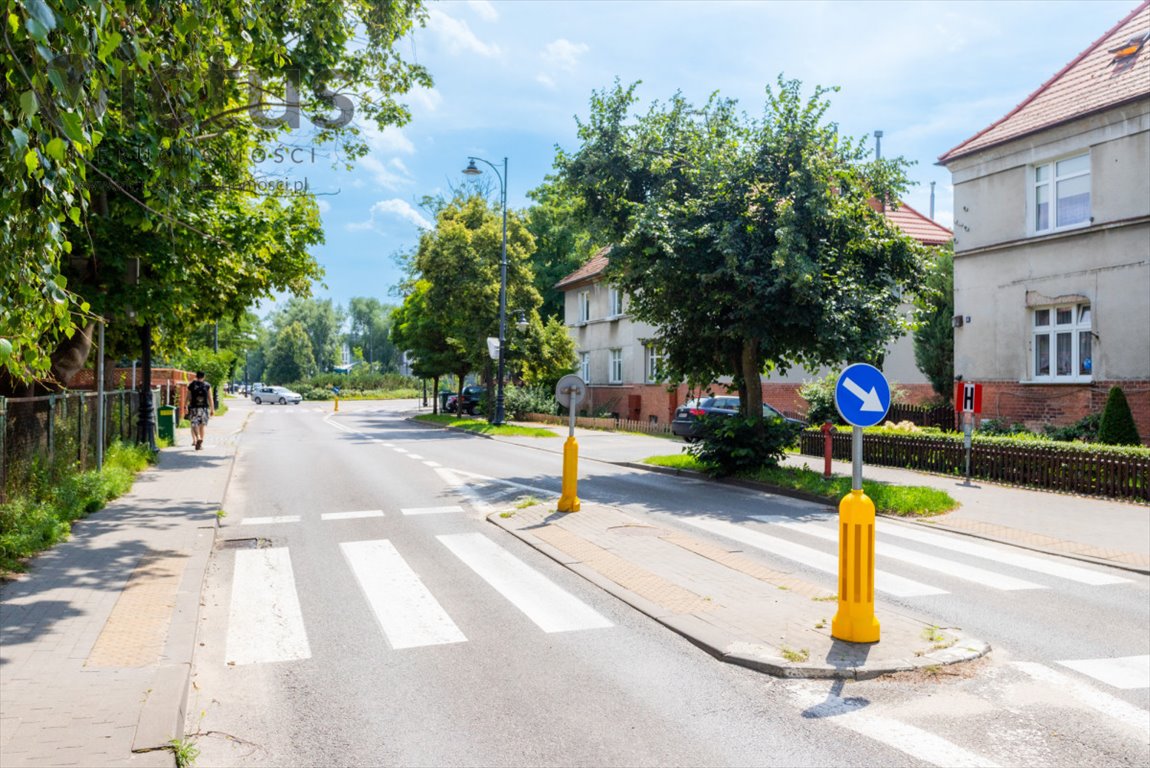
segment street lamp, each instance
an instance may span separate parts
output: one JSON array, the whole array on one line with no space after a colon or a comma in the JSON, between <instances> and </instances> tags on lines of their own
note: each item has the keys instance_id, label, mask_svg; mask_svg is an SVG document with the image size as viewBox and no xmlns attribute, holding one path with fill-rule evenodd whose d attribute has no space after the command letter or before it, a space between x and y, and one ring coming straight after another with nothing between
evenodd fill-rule
<instances>
[{"instance_id":1,"label":"street lamp","mask_svg":"<svg viewBox=\"0 0 1150 768\"><path fill-rule=\"evenodd\" d=\"M470 176L480 175L483 171L476 167L476 161L482 162L491 167L499 179L501 188L502 222L502 238L500 272L499 315L497 394L494 416L490 423L496 426L504 424L504 385L506 317L507 265L507 157L504 158L502 175L496 166L485 159L469 156L469 162L463 173Z\"/></svg>"}]
</instances>

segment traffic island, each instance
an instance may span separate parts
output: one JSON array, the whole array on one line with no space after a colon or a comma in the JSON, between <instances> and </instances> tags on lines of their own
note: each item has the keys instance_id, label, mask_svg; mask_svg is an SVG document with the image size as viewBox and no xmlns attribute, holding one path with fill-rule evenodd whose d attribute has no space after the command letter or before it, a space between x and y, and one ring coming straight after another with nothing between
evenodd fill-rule
<instances>
[{"instance_id":1,"label":"traffic island","mask_svg":"<svg viewBox=\"0 0 1150 768\"><path fill-rule=\"evenodd\" d=\"M867 679L887 674L937 668L982 657L991 650L987 643L964 635L960 629L941 627L878 603L875 609L883 623L880 643L849 643L831 637L831 621L838 603L834 592L787 571L774 568L757 555L649 518L627 514L611 506L585 502L578 513L559 513L552 502L491 514L487 519L721 660L781 677Z\"/></svg>"}]
</instances>

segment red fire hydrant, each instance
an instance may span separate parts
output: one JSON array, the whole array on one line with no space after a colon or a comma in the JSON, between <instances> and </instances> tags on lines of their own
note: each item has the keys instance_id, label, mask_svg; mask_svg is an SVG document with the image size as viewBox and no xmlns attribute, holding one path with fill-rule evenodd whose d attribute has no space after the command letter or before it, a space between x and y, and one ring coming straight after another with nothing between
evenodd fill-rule
<instances>
[{"instance_id":1,"label":"red fire hydrant","mask_svg":"<svg viewBox=\"0 0 1150 768\"><path fill-rule=\"evenodd\" d=\"M821 428L824 435L824 478L828 480L831 476L832 446L832 434L833 428L832 424L829 420L824 422Z\"/></svg>"}]
</instances>

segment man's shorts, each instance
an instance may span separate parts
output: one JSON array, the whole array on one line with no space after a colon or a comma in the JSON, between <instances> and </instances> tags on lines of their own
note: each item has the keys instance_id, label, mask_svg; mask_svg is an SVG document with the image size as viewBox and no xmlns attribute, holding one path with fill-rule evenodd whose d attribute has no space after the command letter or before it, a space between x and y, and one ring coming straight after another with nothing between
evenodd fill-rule
<instances>
[{"instance_id":1,"label":"man's shorts","mask_svg":"<svg viewBox=\"0 0 1150 768\"><path fill-rule=\"evenodd\" d=\"M207 424L209 420L210 414L209 408L205 407L194 407L189 409L189 421L192 426L203 426Z\"/></svg>"}]
</instances>

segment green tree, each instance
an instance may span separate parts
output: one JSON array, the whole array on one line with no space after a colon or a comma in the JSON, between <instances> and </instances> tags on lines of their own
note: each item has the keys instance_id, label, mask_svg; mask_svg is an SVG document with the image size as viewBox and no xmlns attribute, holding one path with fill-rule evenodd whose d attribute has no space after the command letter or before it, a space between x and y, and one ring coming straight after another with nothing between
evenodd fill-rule
<instances>
[{"instance_id":1,"label":"green tree","mask_svg":"<svg viewBox=\"0 0 1150 768\"><path fill-rule=\"evenodd\" d=\"M439 209L434 230L423 233L411 264L416 279L426 281L426 291L418 308L431 316L422 321L437 321L441 328L443 342L450 356L460 367L451 372L459 376L460 395L465 375L473 371L485 371L490 382L490 361L486 339L498 336L499 320L500 266L502 236L501 217L482 197L475 196L465 199L454 199ZM510 211L507 224L507 306L509 313L521 311L536 320L541 299L535 288L529 259L534 247L533 238L518 215Z\"/></svg>"},{"instance_id":2,"label":"green tree","mask_svg":"<svg viewBox=\"0 0 1150 768\"><path fill-rule=\"evenodd\" d=\"M433 390L438 393L440 377L461 371L465 377L470 365L469 360L447 341L443 326L428 303L429 281L417 278L410 286L401 306L395 309L392 316L392 341L400 352L409 351L413 359L412 373L420 378L429 378L433 380ZM438 410L438 400L433 407Z\"/></svg>"},{"instance_id":3,"label":"green tree","mask_svg":"<svg viewBox=\"0 0 1150 768\"><path fill-rule=\"evenodd\" d=\"M275 0L204 0L194 3L159 3L143 0L49 3L39 0L7 0L0 24L0 70L6 78L0 93L0 175L7 185L0 206L0 367L19 381L43 375L56 342L72 334L77 318L93 310L108 318L113 346L132 325L158 326L160 347L177 347L202 319L241 311L254 298L276 291L304 291L319 272L306 247L319 241L318 217L309 194L286 203L254 193L253 152L296 124L265 119L298 92L300 103L288 105L312 117L317 142L339 141L351 160L367 151L347 117L350 93L360 92L353 112L382 126L406 122L409 113L397 99L417 84L430 85L426 71L399 58L393 45L424 17L420 0L334 0L322 4Z\"/></svg>"},{"instance_id":4,"label":"green tree","mask_svg":"<svg viewBox=\"0 0 1150 768\"><path fill-rule=\"evenodd\" d=\"M397 352L390 339L391 316L394 308L383 304L376 298L354 297L349 300L347 313L350 324L347 340L349 347L359 349L362 356L374 368L385 371L396 370L398 359Z\"/></svg>"},{"instance_id":5,"label":"green tree","mask_svg":"<svg viewBox=\"0 0 1150 768\"><path fill-rule=\"evenodd\" d=\"M954 366L954 334L952 320L954 314L953 247L949 245L944 249L938 249L934 258L930 261L923 284L914 291L916 307L919 311L918 325L914 332L913 341L916 366L927 378L938 397L950 404L953 398Z\"/></svg>"},{"instance_id":6,"label":"green tree","mask_svg":"<svg viewBox=\"0 0 1150 768\"><path fill-rule=\"evenodd\" d=\"M1134 418L1123 390L1117 386L1113 386L1109 391L1106 403L1103 410L1098 430L1098 441L1103 444L1118 445L1140 445L1141 441Z\"/></svg>"},{"instance_id":7,"label":"green tree","mask_svg":"<svg viewBox=\"0 0 1150 768\"><path fill-rule=\"evenodd\" d=\"M316 299L293 297L287 301L283 307L273 311L270 320L274 335L278 338L280 331L296 323L304 328L309 339L315 365L319 367L319 372L324 372L338 363L342 335L340 331L345 319L345 314L339 306L333 304L331 299L320 300Z\"/></svg>"},{"instance_id":8,"label":"green tree","mask_svg":"<svg viewBox=\"0 0 1150 768\"><path fill-rule=\"evenodd\" d=\"M574 371L576 364L575 343L563 322L557 317L548 317L545 322L537 316L530 319L526 330L514 332L508 345L508 364L512 370L517 371L519 377L527 386L553 389L559 378Z\"/></svg>"},{"instance_id":9,"label":"green tree","mask_svg":"<svg viewBox=\"0 0 1150 768\"><path fill-rule=\"evenodd\" d=\"M904 329L897 309L900 289L916 283L922 271L918 246L887 221L874 201L896 200L906 184L903 160L868 161L864 144L845 139L823 118L829 105L821 88L804 100L799 82L780 80L777 89L768 87L765 114L755 121L738 112L735 102L714 97L699 109L678 95L631 120L635 86L594 93L588 122L579 122L580 147L572 155L561 151L557 161L563 181L579 193L589 217L613 242L608 277L630 294L632 315L656 326L671 376L703 384L729 374L740 393L742 413L761 420L761 372L799 365L810 367L877 358L886 343Z\"/></svg>"},{"instance_id":10,"label":"green tree","mask_svg":"<svg viewBox=\"0 0 1150 768\"><path fill-rule=\"evenodd\" d=\"M582 213L582 201L553 177L548 177L544 184L529 192L529 196L535 203L524 212L528 229L534 238L536 247L531 259L536 288L542 296L543 303L539 311L542 317L564 319L564 293L554 287L564 277L579 268L593 253L596 249Z\"/></svg>"},{"instance_id":11,"label":"green tree","mask_svg":"<svg viewBox=\"0 0 1150 768\"><path fill-rule=\"evenodd\" d=\"M311 342L303 325L298 322L292 322L279 330L269 353L265 377L270 384L285 384L299 381L315 372L315 363L312 352Z\"/></svg>"}]
</instances>

